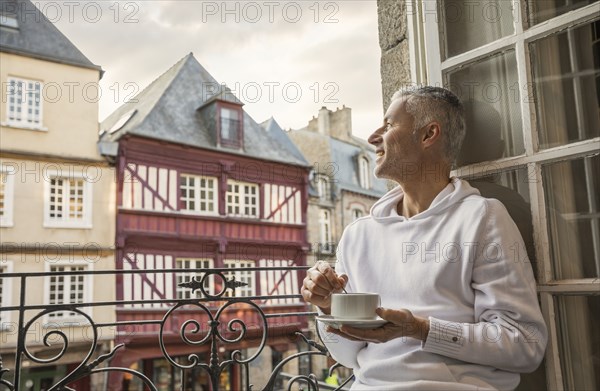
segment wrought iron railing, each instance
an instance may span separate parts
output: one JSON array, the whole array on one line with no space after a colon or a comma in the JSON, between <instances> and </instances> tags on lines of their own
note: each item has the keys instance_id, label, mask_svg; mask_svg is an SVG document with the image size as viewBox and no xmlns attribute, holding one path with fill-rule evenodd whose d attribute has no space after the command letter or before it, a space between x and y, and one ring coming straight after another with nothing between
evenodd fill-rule
<instances>
[{"instance_id":1,"label":"wrought iron railing","mask_svg":"<svg viewBox=\"0 0 600 391\"><path fill-rule=\"evenodd\" d=\"M300 294L261 296L235 297L236 289L246 284L226 276L231 272L238 270L245 272L256 272L275 269L303 273L308 267L284 267L266 268L239 268L186 270L178 269L156 270L88 270L30 273L0 273L4 288L10 286L7 281L18 283L18 297L7 306L0 307L0 319L5 319L5 314L11 312L19 314L12 323L16 336L14 355L14 365L5 368L0 355L0 390L23 390L24 359L37 364L51 364L59 362L68 351L71 342L68 324L62 328L46 328L41 339L45 346L55 345L58 338L60 349L52 358L40 357L28 347L27 337L33 325L48 319L53 315L69 313L79 319L77 327L83 326L91 330L91 335L87 342L91 344L88 352L82 356L79 364L47 389L53 391L73 390L73 383L97 373L119 373L139 379L148 390L158 390L157 385L141 370L123 366L111 366L112 361L128 343L128 338L121 338L124 329L131 326L152 326L158 329L157 343L163 356L175 370L180 371L180 378L185 379L186 371L202 369L210 379L212 391L220 391L219 378L222 372L231 366L238 366L245 379L245 390L253 389L248 365L263 352L270 329L268 320L289 317L299 317L311 322L314 315L302 302ZM66 304L50 304L31 302L31 280L83 275L92 278L107 276L121 277L138 273L154 274L165 273L174 277L179 273L195 272L202 276L199 280L195 278L179 284L179 287L201 292L198 298L182 299L91 301ZM232 351L228 358L223 359L220 348L224 345L238 343L249 336L246 319L231 315L231 308L245 306L249 309L243 314L254 312L253 320L260 319L252 338L260 341L251 357L243 357L240 349ZM306 344L307 350L290 355L277 364L268 378L263 390L275 390L277 380L281 381L283 365L306 356L328 356L328 352L322 344L299 332L293 333ZM169 354L165 338L166 334L177 335L186 346L208 349L208 359L203 362L200 353L188 354L185 360L176 360ZM160 305L150 310L161 310L165 313L161 318L136 320L119 317L119 312L127 307L149 303ZM287 389L291 390L294 386L317 391L324 388L315 375L308 373L287 377ZM116 328L115 343L106 353L98 352L99 336L104 328ZM115 312L115 322L96 322L88 312L88 308L105 308ZM183 314L188 318L182 321L178 330L170 330L173 324L170 317L183 307L196 309ZM263 301L270 299L297 299L296 305L266 307ZM207 290L208 281L220 281L221 290L216 293L211 289ZM351 381L349 376L336 390L340 390ZM339 368L337 364L329 369L329 375ZM177 388L184 390L184 380ZM103 285L102 289L115 289ZM321 338L316 327L316 335ZM140 308L142 312L150 309Z\"/></svg>"}]
</instances>

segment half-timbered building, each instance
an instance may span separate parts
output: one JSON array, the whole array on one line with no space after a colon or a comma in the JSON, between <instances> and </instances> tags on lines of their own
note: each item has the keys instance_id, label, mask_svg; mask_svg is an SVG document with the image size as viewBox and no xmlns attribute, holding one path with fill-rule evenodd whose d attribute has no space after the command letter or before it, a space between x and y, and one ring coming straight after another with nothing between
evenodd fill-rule
<instances>
[{"instance_id":1,"label":"half-timbered building","mask_svg":"<svg viewBox=\"0 0 600 391\"><path fill-rule=\"evenodd\" d=\"M142 322L132 329L120 326L118 341L127 343L115 359L123 366L142 370L157 384L163 384L168 389L177 382L178 373L164 358L161 349L176 362L187 362L189 353L200 354L200 360L207 362L211 346L191 346L183 341L179 333L186 320L199 323L199 334L206 333L207 309L214 314L223 305L219 321L224 324L234 318L243 320L250 338L254 332L257 337L230 344L218 353L228 358L235 349L248 356L259 344L262 327L268 326L267 348L276 356L295 349L293 333L306 327L305 319L293 316L268 318L267 326L256 308L248 304L224 305L225 300L215 301L215 296L253 298L264 314L299 312L306 308L297 297L301 283L299 272L292 267L305 265L309 248L306 229L307 192L309 165L283 131L276 135L256 123L243 109L243 105L230 90L216 81L190 53L154 81L137 96L110 115L101 125L100 150L115 163L118 178L116 246L117 268L128 272L117 277L116 297L129 303L117 308L117 321ZM203 309L197 306L178 308L161 330L152 320L161 319L174 305L168 300L213 298ZM237 371L234 366L221 377L234 389L242 388ZM209 384L199 371L191 374L197 385ZM201 282L202 288L195 290L182 286L194 279ZM225 286L226 280L232 279L245 284L231 289ZM273 298L282 295L296 295L295 298ZM270 363L265 369L270 373L272 368ZM123 379L112 380L114 386ZM175 269L182 272L161 272ZM157 332L162 342L157 344Z\"/></svg>"}]
</instances>

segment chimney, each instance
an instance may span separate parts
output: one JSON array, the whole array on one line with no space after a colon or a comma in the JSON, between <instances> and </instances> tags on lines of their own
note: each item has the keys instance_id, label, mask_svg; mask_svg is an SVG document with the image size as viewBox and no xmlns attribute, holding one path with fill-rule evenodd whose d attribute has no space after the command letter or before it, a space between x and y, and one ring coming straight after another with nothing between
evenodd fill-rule
<instances>
[{"instance_id":1,"label":"chimney","mask_svg":"<svg viewBox=\"0 0 600 391\"><path fill-rule=\"evenodd\" d=\"M341 109L337 109L336 111L331 114L330 121L330 135L335 138L348 141L352 139L352 122L351 109L344 105Z\"/></svg>"},{"instance_id":2,"label":"chimney","mask_svg":"<svg viewBox=\"0 0 600 391\"><path fill-rule=\"evenodd\" d=\"M318 119L318 132L324 135L329 136L330 132L330 114L331 112L324 106L319 110Z\"/></svg>"}]
</instances>

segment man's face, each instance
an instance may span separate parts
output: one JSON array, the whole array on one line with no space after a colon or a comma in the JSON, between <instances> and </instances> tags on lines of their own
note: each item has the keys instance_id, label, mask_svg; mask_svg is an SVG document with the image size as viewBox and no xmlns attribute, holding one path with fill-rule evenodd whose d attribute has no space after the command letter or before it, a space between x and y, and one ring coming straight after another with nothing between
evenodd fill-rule
<instances>
[{"instance_id":1,"label":"man's face","mask_svg":"<svg viewBox=\"0 0 600 391\"><path fill-rule=\"evenodd\" d=\"M374 132L368 139L369 143L375 146L377 155L375 173L378 178L384 178L401 182L411 174L415 174L420 163L421 155L421 149L419 143L413 135L413 131L414 123L412 115L407 112L405 108L407 98L400 98L393 101L390 105L384 117L384 124Z\"/></svg>"}]
</instances>

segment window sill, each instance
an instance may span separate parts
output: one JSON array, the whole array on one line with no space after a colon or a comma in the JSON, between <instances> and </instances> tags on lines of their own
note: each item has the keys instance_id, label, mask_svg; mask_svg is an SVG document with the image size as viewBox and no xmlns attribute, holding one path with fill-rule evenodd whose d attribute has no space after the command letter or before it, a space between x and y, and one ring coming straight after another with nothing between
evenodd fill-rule
<instances>
[{"instance_id":1,"label":"window sill","mask_svg":"<svg viewBox=\"0 0 600 391\"><path fill-rule=\"evenodd\" d=\"M0 126L6 127L14 129L25 130L30 130L42 132L47 132L49 128L42 126L29 126L25 124L16 123L8 122L2 122L1 121Z\"/></svg>"},{"instance_id":2,"label":"window sill","mask_svg":"<svg viewBox=\"0 0 600 391\"><path fill-rule=\"evenodd\" d=\"M52 222L46 221L42 224L44 228L49 228L72 229L92 229L93 227L91 223L69 222Z\"/></svg>"},{"instance_id":3,"label":"window sill","mask_svg":"<svg viewBox=\"0 0 600 391\"><path fill-rule=\"evenodd\" d=\"M183 215L190 216L220 216L218 212L205 212L195 211L183 210L178 211Z\"/></svg>"},{"instance_id":4,"label":"window sill","mask_svg":"<svg viewBox=\"0 0 600 391\"><path fill-rule=\"evenodd\" d=\"M72 316L74 317L68 316L70 317L61 317L53 318L45 317L44 322L41 328L48 329L66 327L88 327L91 325L88 319L82 316Z\"/></svg>"},{"instance_id":5,"label":"window sill","mask_svg":"<svg viewBox=\"0 0 600 391\"><path fill-rule=\"evenodd\" d=\"M13 221L0 221L0 228L10 228L14 227L14 225Z\"/></svg>"}]
</instances>

